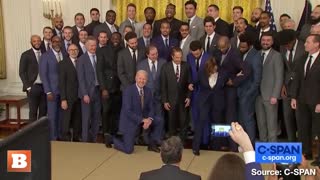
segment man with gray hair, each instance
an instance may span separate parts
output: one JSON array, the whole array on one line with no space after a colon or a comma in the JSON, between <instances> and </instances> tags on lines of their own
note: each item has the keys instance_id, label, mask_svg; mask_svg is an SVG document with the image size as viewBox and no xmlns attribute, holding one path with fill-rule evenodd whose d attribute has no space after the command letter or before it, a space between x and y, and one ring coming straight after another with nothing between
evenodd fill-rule
<instances>
[{"instance_id":1,"label":"man with gray hair","mask_svg":"<svg viewBox=\"0 0 320 180\"><path fill-rule=\"evenodd\" d=\"M197 175L191 173L180 169L179 166L182 159L183 147L183 145L179 137L175 136L173 136L168 139L164 141L163 142L161 146L161 153L160 151L162 162L165 164L159 169L153 170L146 172L141 173L140 178L140 180L164 180L162 179L171 180L201 180L201 176Z\"/></svg>"}]
</instances>

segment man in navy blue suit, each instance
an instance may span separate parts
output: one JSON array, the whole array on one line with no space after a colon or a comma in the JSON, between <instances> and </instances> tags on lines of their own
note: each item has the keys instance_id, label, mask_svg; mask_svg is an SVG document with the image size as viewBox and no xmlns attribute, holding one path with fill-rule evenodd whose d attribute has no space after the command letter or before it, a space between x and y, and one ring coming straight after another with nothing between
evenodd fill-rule
<instances>
[{"instance_id":1,"label":"man in navy blue suit","mask_svg":"<svg viewBox=\"0 0 320 180\"><path fill-rule=\"evenodd\" d=\"M41 81L42 81L44 90L47 95L48 119L49 117L50 124L51 136L51 140L55 140L60 137L60 127L59 122L61 110L60 105L61 104L60 99L60 94L58 82L58 63L63 60L63 56L61 50L61 39L57 36L52 37L52 49L51 49L42 55L40 60L39 67L39 73Z\"/></svg>"},{"instance_id":2,"label":"man in navy blue suit","mask_svg":"<svg viewBox=\"0 0 320 180\"><path fill-rule=\"evenodd\" d=\"M200 41L196 40L197 41L192 41L190 44L190 52L187 57L187 62L189 65L191 69L191 75L193 86L193 91L191 97L191 105L192 117L193 127L195 127L198 122L199 116L199 108L196 102L197 102L197 97L199 92L198 73L200 71L204 69L205 64L207 60L210 56L208 53L204 52Z\"/></svg>"},{"instance_id":3,"label":"man in navy blue suit","mask_svg":"<svg viewBox=\"0 0 320 180\"><path fill-rule=\"evenodd\" d=\"M121 111L120 118L119 130L122 135L122 138L117 138L117 137L113 139L114 144L114 148L119 150L125 153L130 154L134 151L135 138L138 132L139 134L142 126L143 133L151 133L151 131L159 131L160 126L158 121L154 115L153 98L151 89L145 86L147 82L148 78L148 73L143 70L139 70L136 74L135 78L136 82L135 84L129 86L124 90L122 100L122 107ZM152 137L149 140L148 151L160 152L160 150L157 146L157 140Z\"/></svg>"},{"instance_id":4,"label":"man in navy blue suit","mask_svg":"<svg viewBox=\"0 0 320 180\"><path fill-rule=\"evenodd\" d=\"M247 63L247 64L251 70L251 72L247 78L247 79L241 82L237 89L238 99L238 117L239 122L247 133L252 143L254 143L256 135L256 121L254 117L255 110L255 106L254 106L256 98L259 92L259 88L261 80L262 71L261 56L259 55L257 50L253 47L254 41L252 37L252 33L246 32L239 36L240 41L239 46L239 50L243 57L242 60Z\"/></svg>"},{"instance_id":5,"label":"man in navy blue suit","mask_svg":"<svg viewBox=\"0 0 320 180\"><path fill-rule=\"evenodd\" d=\"M171 61L171 55L170 57L171 49L174 47L179 47L179 41L173 37L172 37L169 35L171 30L170 23L163 21L162 23L161 21L160 32L161 30L161 35L157 36L152 39L152 43L156 45L157 48L159 53L159 57L162 58L166 59L167 61Z\"/></svg>"},{"instance_id":6,"label":"man in navy blue suit","mask_svg":"<svg viewBox=\"0 0 320 180\"><path fill-rule=\"evenodd\" d=\"M99 83L97 77L96 65L97 61L96 52L97 45L96 38L92 36L89 36L85 44L87 51L83 55L79 57L77 64L77 69L79 84L79 98L81 99L82 117L82 140L85 142L95 142L96 140L99 128L98 122L100 121L101 117L101 105L100 92L99 87L100 89Z\"/></svg>"}]
</instances>

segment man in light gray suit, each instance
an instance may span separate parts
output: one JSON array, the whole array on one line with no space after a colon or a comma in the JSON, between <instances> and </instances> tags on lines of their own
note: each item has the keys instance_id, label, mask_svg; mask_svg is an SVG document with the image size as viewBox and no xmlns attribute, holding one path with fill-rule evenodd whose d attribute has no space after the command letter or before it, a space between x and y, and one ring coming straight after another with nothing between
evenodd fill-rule
<instances>
[{"instance_id":1,"label":"man in light gray suit","mask_svg":"<svg viewBox=\"0 0 320 180\"><path fill-rule=\"evenodd\" d=\"M127 6L127 19L125 20L120 24L119 31L122 35L122 36L126 36L124 34L124 30L126 26L131 26L133 30L133 32L135 32L136 26L138 22L135 20L136 16L136 5L132 3L129 3Z\"/></svg>"},{"instance_id":2,"label":"man in light gray suit","mask_svg":"<svg viewBox=\"0 0 320 180\"><path fill-rule=\"evenodd\" d=\"M260 88L260 93L257 98L255 106L256 110L258 129L259 129L260 141L267 142L277 142L277 132L278 128L277 124L278 114L278 101L283 83L283 79L284 69L283 60L281 54L273 49L272 47L274 40L271 32L267 32L262 34L261 39L261 43L262 49L259 53L261 54L262 68L262 76Z\"/></svg>"},{"instance_id":3,"label":"man in light gray suit","mask_svg":"<svg viewBox=\"0 0 320 180\"><path fill-rule=\"evenodd\" d=\"M144 59L145 59L145 49L143 48L139 48L138 46L137 37L135 33L133 32L128 32L125 37L125 39L127 42L127 47L119 51L118 55L117 66L118 74L121 84L121 90L124 91L124 89L135 82L136 67L139 62Z\"/></svg>"},{"instance_id":4,"label":"man in light gray suit","mask_svg":"<svg viewBox=\"0 0 320 180\"><path fill-rule=\"evenodd\" d=\"M157 121L161 127L162 128L158 128L159 132L153 131L151 132L150 136L154 136L150 138L153 139L157 139L157 140L159 144L163 133L164 115L164 114L161 101L160 86L160 74L162 66L167 62L166 60L158 57L158 51L156 47L156 46L151 44L146 50L147 59L144 60L140 62L137 66L137 71L142 70L146 71L148 74L148 80L146 86L151 89L153 97L154 117ZM151 139L145 137L144 139L146 140ZM144 133L144 135L150 134L148 133Z\"/></svg>"},{"instance_id":5,"label":"man in light gray suit","mask_svg":"<svg viewBox=\"0 0 320 180\"><path fill-rule=\"evenodd\" d=\"M194 39L190 34L190 31L189 24L185 22L184 21L180 27L180 34L182 38L181 42L180 40L180 45L179 45L182 50L183 54L183 59L182 59L185 63L187 60L187 56L189 53L190 49L189 47L191 42L195 40Z\"/></svg>"},{"instance_id":6,"label":"man in light gray suit","mask_svg":"<svg viewBox=\"0 0 320 180\"><path fill-rule=\"evenodd\" d=\"M204 33L203 19L197 16L196 13L197 5L196 1L192 0L190 0L185 3L185 12L188 19L187 21L189 25L190 29L190 33L192 37L193 36L195 40L198 40L204 35L205 31Z\"/></svg>"},{"instance_id":7,"label":"man in light gray suit","mask_svg":"<svg viewBox=\"0 0 320 180\"><path fill-rule=\"evenodd\" d=\"M105 22L98 25L94 28L93 32L93 36L97 38L98 38L100 32L103 31L107 32L107 35L108 39L112 39L111 38L112 33L117 32L119 32L119 27L115 24L116 18L116 12L112 10L108 10L106 13L106 20Z\"/></svg>"}]
</instances>

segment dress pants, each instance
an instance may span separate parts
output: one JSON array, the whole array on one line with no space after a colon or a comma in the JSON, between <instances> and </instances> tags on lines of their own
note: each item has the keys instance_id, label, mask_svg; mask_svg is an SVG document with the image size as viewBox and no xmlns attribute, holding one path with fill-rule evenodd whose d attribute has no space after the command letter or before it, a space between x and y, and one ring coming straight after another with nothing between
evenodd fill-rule
<instances>
[{"instance_id":1,"label":"dress pants","mask_svg":"<svg viewBox=\"0 0 320 180\"><path fill-rule=\"evenodd\" d=\"M187 137L187 130L189 123L187 118L187 114L189 109L189 107L185 108L185 103L183 102L179 102L175 105L171 105L171 109L168 112L168 130L169 136L172 136L179 135L181 139L183 142Z\"/></svg>"},{"instance_id":2,"label":"dress pants","mask_svg":"<svg viewBox=\"0 0 320 180\"><path fill-rule=\"evenodd\" d=\"M277 142L278 120L278 103L274 105L270 105L270 100L263 100L262 96L260 95L256 98L256 102L255 104L257 120L260 141L265 142Z\"/></svg>"},{"instance_id":3,"label":"dress pants","mask_svg":"<svg viewBox=\"0 0 320 180\"><path fill-rule=\"evenodd\" d=\"M88 104L84 103L83 98L81 102L82 118L82 141L85 142L96 142L97 135L99 130L99 122L101 119L101 102L99 86L95 86L94 92L90 98L90 103Z\"/></svg>"},{"instance_id":4,"label":"dress pants","mask_svg":"<svg viewBox=\"0 0 320 180\"><path fill-rule=\"evenodd\" d=\"M68 105L68 109L64 110L62 108L62 120L61 125L62 133L62 140L66 141L70 141L71 139L70 133L70 128L74 129L73 130L73 134L72 136L74 141L79 141L79 140L81 136L81 100L79 99L75 101L67 101Z\"/></svg>"},{"instance_id":5,"label":"dress pants","mask_svg":"<svg viewBox=\"0 0 320 180\"><path fill-rule=\"evenodd\" d=\"M34 84L31 88L29 92L27 92L28 101L29 105L29 119L30 121L34 121L42 117L47 115L47 98L43 88L42 84Z\"/></svg>"},{"instance_id":6,"label":"dress pants","mask_svg":"<svg viewBox=\"0 0 320 180\"><path fill-rule=\"evenodd\" d=\"M61 106L60 95L54 94L53 93L54 98L53 101L49 101L47 102L48 106L48 117L50 124L51 136L51 140L56 140L59 138L61 138L61 120L60 122L61 116Z\"/></svg>"},{"instance_id":7,"label":"dress pants","mask_svg":"<svg viewBox=\"0 0 320 180\"><path fill-rule=\"evenodd\" d=\"M104 135L113 135L117 133L119 124L120 113L121 109L121 105L122 101L121 102L122 95L121 97L121 92L117 92L115 93L111 93L109 94L109 98L105 99L102 99L102 126Z\"/></svg>"},{"instance_id":8,"label":"dress pants","mask_svg":"<svg viewBox=\"0 0 320 180\"><path fill-rule=\"evenodd\" d=\"M292 142L296 141L297 138L296 137L297 126L296 126L295 109L294 111L291 107L291 98L286 97L288 98L282 98L283 115L285 126L288 138L288 141Z\"/></svg>"}]
</instances>

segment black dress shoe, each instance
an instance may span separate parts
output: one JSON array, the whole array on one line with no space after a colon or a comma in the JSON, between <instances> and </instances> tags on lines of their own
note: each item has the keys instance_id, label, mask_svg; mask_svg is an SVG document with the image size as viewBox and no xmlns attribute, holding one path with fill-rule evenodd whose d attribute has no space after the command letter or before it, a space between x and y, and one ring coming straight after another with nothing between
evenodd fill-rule
<instances>
[{"instance_id":1,"label":"black dress shoe","mask_svg":"<svg viewBox=\"0 0 320 180\"><path fill-rule=\"evenodd\" d=\"M150 151L157 152L155 153L160 153L160 148L159 148L156 146L148 146L147 150Z\"/></svg>"},{"instance_id":2,"label":"black dress shoe","mask_svg":"<svg viewBox=\"0 0 320 180\"><path fill-rule=\"evenodd\" d=\"M112 136L108 134L107 133L104 137L104 143L107 148L112 148L111 142Z\"/></svg>"},{"instance_id":3,"label":"black dress shoe","mask_svg":"<svg viewBox=\"0 0 320 180\"><path fill-rule=\"evenodd\" d=\"M200 156L200 154L199 150L193 150L193 154L196 156Z\"/></svg>"}]
</instances>

